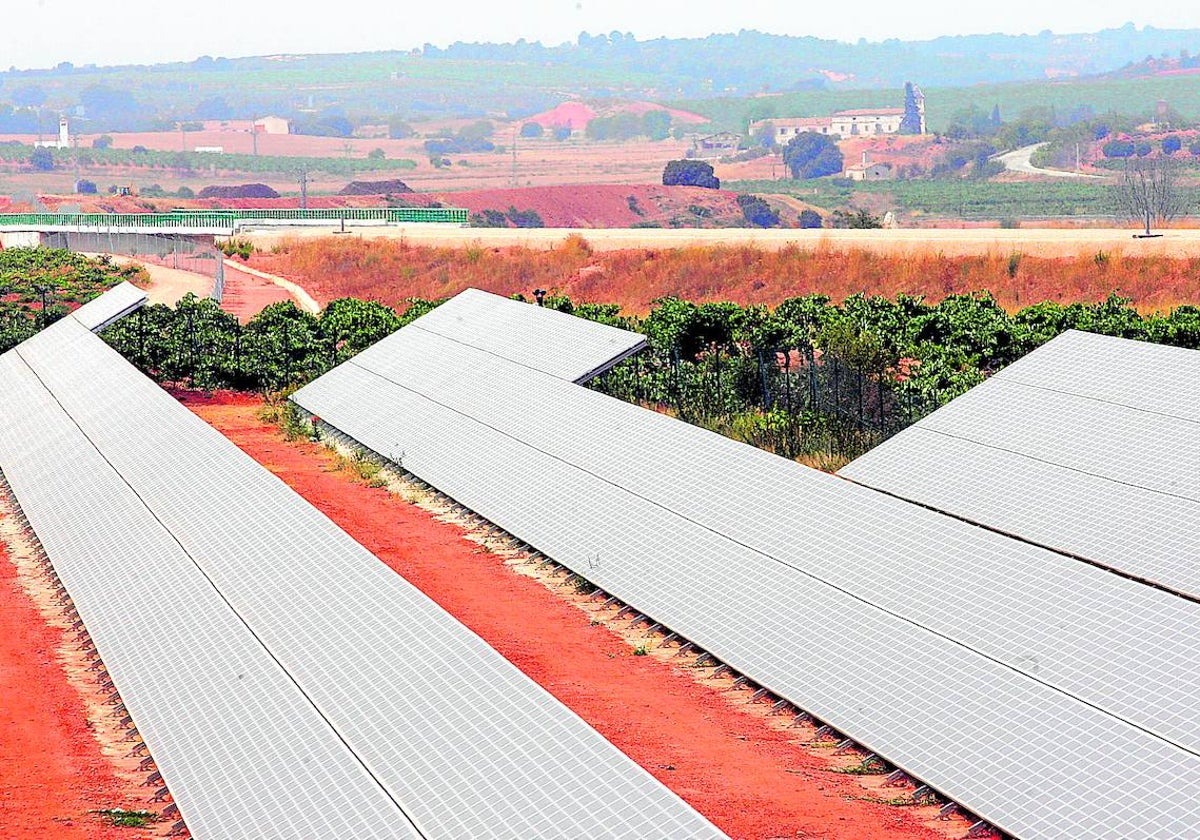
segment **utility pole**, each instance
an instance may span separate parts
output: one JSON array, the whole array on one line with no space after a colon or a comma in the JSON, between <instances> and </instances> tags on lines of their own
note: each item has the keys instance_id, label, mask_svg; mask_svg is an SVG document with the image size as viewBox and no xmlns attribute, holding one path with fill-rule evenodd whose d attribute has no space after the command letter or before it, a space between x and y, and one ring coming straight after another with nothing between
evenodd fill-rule
<instances>
[{"instance_id":1,"label":"utility pole","mask_svg":"<svg viewBox=\"0 0 1200 840\"><path fill-rule=\"evenodd\" d=\"M258 132L256 127L252 127L253 156L258 157Z\"/></svg>"},{"instance_id":2,"label":"utility pole","mask_svg":"<svg viewBox=\"0 0 1200 840\"><path fill-rule=\"evenodd\" d=\"M300 209L307 209L308 187L308 172L306 167L300 169L299 177L299 181L301 193L300 202Z\"/></svg>"},{"instance_id":3,"label":"utility pole","mask_svg":"<svg viewBox=\"0 0 1200 840\"><path fill-rule=\"evenodd\" d=\"M40 322L40 327L43 328L48 324L48 313L47 309L48 305L48 294L52 292L54 287L49 285L36 285L35 290L39 293L41 301Z\"/></svg>"},{"instance_id":4,"label":"utility pole","mask_svg":"<svg viewBox=\"0 0 1200 840\"><path fill-rule=\"evenodd\" d=\"M518 133L515 124L512 131L512 173L511 175L512 185L515 189L517 185L517 141Z\"/></svg>"}]
</instances>

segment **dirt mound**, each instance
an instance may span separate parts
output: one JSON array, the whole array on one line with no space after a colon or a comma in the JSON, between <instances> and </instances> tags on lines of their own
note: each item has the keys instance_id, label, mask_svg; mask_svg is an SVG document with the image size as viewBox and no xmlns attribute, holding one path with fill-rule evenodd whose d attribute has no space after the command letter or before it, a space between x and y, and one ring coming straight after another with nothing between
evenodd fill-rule
<instances>
[{"instance_id":1,"label":"dirt mound","mask_svg":"<svg viewBox=\"0 0 1200 840\"><path fill-rule=\"evenodd\" d=\"M259 183L232 186L216 185L206 186L199 191L198 197L202 199L211 198L252 199L267 199L280 198L279 193L269 186Z\"/></svg>"},{"instance_id":2,"label":"dirt mound","mask_svg":"<svg viewBox=\"0 0 1200 840\"><path fill-rule=\"evenodd\" d=\"M352 181L337 194L344 196L371 195L404 194L415 192L409 186L399 179L376 181Z\"/></svg>"},{"instance_id":3,"label":"dirt mound","mask_svg":"<svg viewBox=\"0 0 1200 840\"><path fill-rule=\"evenodd\" d=\"M691 187L667 187L655 185L590 185L500 189L447 193L437 197L446 205L466 208L475 214L487 210L506 211L509 207L538 213L547 227L609 228L640 225L675 226L710 226L740 222L742 216L734 193Z\"/></svg>"}]
</instances>

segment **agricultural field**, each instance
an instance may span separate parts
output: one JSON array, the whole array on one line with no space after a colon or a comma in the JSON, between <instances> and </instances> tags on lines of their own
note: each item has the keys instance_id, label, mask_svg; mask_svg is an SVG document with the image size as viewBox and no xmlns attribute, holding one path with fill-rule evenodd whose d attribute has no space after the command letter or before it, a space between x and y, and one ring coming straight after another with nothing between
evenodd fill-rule
<instances>
[{"instance_id":1,"label":"agricultural field","mask_svg":"<svg viewBox=\"0 0 1200 840\"><path fill-rule=\"evenodd\" d=\"M107 258L92 259L63 249L0 249L0 352L7 350L32 335L43 326L54 321L123 281L144 285L149 279L139 266L121 265Z\"/></svg>"},{"instance_id":2,"label":"agricultural field","mask_svg":"<svg viewBox=\"0 0 1200 840\"><path fill-rule=\"evenodd\" d=\"M919 225L923 223L954 227L956 223L1062 219L1111 223L1117 217L1112 185L1108 182L1027 180L1021 181L968 180L954 179L864 182L853 183L823 179L806 183L785 179L769 181L725 181L723 187L739 192L784 194L794 196L820 208L860 207L878 214L891 210L908 223Z\"/></svg>"}]
</instances>

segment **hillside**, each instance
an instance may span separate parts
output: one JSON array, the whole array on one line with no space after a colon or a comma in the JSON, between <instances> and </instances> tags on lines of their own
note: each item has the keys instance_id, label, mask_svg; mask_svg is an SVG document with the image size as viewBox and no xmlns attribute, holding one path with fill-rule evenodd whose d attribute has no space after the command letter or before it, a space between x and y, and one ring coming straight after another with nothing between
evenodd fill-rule
<instances>
[{"instance_id":1,"label":"hillside","mask_svg":"<svg viewBox=\"0 0 1200 840\"><path fill-rule=\"evenodd\" d=\"M1128 27L1089 34L1020 36L974 35L905 42L848 43L804 37L775 36L752 31L690 39L638 40L631 34L581 35L576 42L549 47L539 43L471 44L346 55L283 55L232 59L203 56L194 61L150 66L76 67L66 63L51 69L0 72L0 134L52 133L59 113L70 113L83 132L175 130L179 123L256 118L271 113L293 119L301 133L340 137L396 119L415 121L443 118L528 117L573 99L701 100L722 96L744 97L765 92L826 93L821 108L840 103L847 107L877 104L868 93L843 98L842 91L894 90L907 79L917 79L928 89L1084 76L1116 70L1146 57L1200 49L1200 31Z\"/></svg>"}]
</instances>

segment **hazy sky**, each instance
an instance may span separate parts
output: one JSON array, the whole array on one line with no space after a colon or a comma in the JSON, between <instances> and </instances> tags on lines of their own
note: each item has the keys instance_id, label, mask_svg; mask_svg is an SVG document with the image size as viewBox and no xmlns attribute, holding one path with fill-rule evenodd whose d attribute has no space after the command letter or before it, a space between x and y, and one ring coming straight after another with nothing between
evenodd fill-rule
<instances>
[{"instance_id":1,"label":"hazy sky","mask_svg":"<svg viewBox=\"0 0 1200 840\"><path fill-rule=\"evenodd\" d=\"M1002 3L977 4L960 0L861 0L851 6L835 2L732 0L459 0L452 2L397 0L238 0L175 0L109 4L88 0L10 0L0 25L0 67L48 67L60 62L112 64L189 60L201 55L232 57L287 52L339 52L410 48L427 42L540 40L551 45L574 39L579 32L631 31L642 40L659 36L695 36L746 29L847 40L918 39L939 35L988 32L1035 33L1048 28L1057 32L1080 32L1120 26L1127 22L1164 28L1200 28L1200 4L1189 2L1131 4L1126 0L1006 0Z\"/></svg>"}]
</instances>

